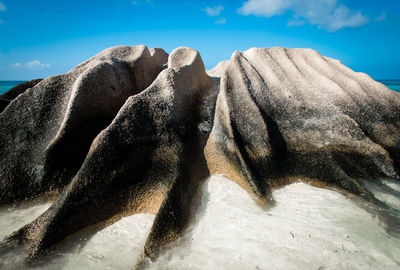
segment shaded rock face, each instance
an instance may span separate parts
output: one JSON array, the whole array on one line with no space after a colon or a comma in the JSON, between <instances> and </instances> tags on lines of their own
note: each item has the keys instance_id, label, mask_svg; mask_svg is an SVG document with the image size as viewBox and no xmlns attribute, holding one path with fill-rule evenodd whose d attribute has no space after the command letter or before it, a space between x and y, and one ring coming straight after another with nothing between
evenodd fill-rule
<instances>
[{"instance_id":1,"label":"shaded rock face","mask_svg":"<svg viewBox=\"0 0 400 270\"><path fill-rule=\"evenodd\" d=\"M0 115L0 153L2 160L0 167L0 202L19 200L62 187L68 184L82 163L94 138L103 129L111 122L128 97L145 89L156 77L161 70L167 59L166 55L156 54L152 56L147 48L143 46L135 47L117 47L108 49L78 66L66 74L51 77L40 82L34 87L27 90L6 107Z\"/></svg>"},{"instance_id":2,"label":"shaded rock face","mask_svg":"<svg viewBox=\"0 0 400 270\"><path fill-rule=\"evenodd\" d=\"M361 186L357 179L393 178L398 180L400 144L399 138L400 96L364 74L354 72L337 61L320 55L313 50L275 48L251 49L245 52L235 52L229 61L224 61L207 74L199 52L189 48L178 48L168 56L162 49L138 46L109 48L65 74L45 79L16 98L0 113L1 202L11 202L57 190L61 192L51 207L38 218L7 238L30 244L30 259L37 258L67 236L88 226L102 222L111 222L125 215L144 212L157 214L143 253L152 259L178 238L187 225L198 189L204 179L211 174L221 173L245 188L260 205L270 203L270 189L298 179L319 185L338 188L375 202L374 196Z\"/></svg>"},{"instance_id":3,"label":"shaded rock face","mask_svg":"<svg viewBox=\"0 0 400 270\"><path fill-rule=\"evenodd\" d=\"M17 96L24 92L28 89L33 87L41 81L43 80L41 79L34 79L36 80L31 80L20 84L14 87L5 93L1 95L0 96L0 113L7 107L10 102L14 100Z\"/></svg>"}]
</instances>

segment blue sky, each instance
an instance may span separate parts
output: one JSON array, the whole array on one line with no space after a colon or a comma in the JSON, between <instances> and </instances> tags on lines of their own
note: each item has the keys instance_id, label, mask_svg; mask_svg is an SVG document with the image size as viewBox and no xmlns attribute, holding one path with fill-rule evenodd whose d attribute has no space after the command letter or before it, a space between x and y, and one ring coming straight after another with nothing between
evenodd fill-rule
<instances>
[{"instance_id":1,"label":"blue sky","mask_svg":"<svg viewBox=\"0 0 400 270\"><path fill-rule=\"evenodd\" d=\"M314 48L324 55L339 59L354 70L365 72L377 79L391 79L400 78L400 1L388 0L225 0L218 1L212 0L178 0L174 1L158 0L117 0L111 1L99 0L95 1L83 0L58 1L52 0L0 0L0 80L24 80L64 73L83 61L108 47L118 45L136 45L143 44L149 47L162 47L168 52L179 46L188 46L199 50L207 68L211 68L221 60L228 59L235 50L246 50L251 47L270 47L274 46Z\"/></svg>"}]
</instances>

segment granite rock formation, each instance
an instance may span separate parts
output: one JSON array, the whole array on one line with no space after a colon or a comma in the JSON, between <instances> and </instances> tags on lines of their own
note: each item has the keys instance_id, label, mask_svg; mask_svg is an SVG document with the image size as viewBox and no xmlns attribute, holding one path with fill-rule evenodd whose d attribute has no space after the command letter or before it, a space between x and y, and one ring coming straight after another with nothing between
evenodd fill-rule
<instances>
[{"instance_id":1,"label":"granite rock formation","mask_svg":"<svg viewBox=\"0 0 400 270\"><path fill-rule=\"evenodd\" d=\"M48 78L22 93L0 113L0 184L0 203L7 203L37 196L53 191L60 193L51 207L39 217L10 236L8 240L30 245L30 259L38 258L67 236L90 225L115 220L123 216L143 212L157 214L144 249L144 255L153 259L178 238L188 223L195 198L202 181L210 175L219 173L239 184L261 205L270 203L270 189L295 181L303 181L322 186L335 188L375 202L375 198L358 180L384 178L399 179L400 161L400 95L371 79L368 75L354 72L337 61L307 49L263 48L234 53L229 61L224 61L207 73L199 53L191 48L177 48L169 56L161 49L148 49L144 46L128 47L121 46L108 49L63 75Z\"/></svg>"},{"instance_id":2,"label":"granite rock formation","mask_svg":"<svg viewBox=\"0 0 400 270\"><path fill-rule=\"evenodd\" d=\"M229 62L223 63L211 72L221 74L221 66L223 71L220 90L216 107L215 119L205 152L211 173L222 173L245 188L258 200L263 201L268 191L268 186L276 186L289 181L300 178L306 181L339 188L372 199L372 195L360 185L357 179L398 178L400 165L400 95L362 73L357 73L346 67L337 60L322 56L312 49L253 48L245 52L235 52Z\"/></svg>"},{"instance_id":3,"label":"granite rock formation","mask_svg":"<svg viewBox=\"0 0 400 270\"><path fill-rule=\"evenodd\" d=\"M40 82L34 87L27 90L7 106L0 116L0 155L2 159L0 166L0 202L9 202L28 198L46 192L62 188L69 183L81 165L93 140L101 130L108 126L128 97L144 90L155 79L167 60L166 52L157 52L152 55L145 46L127 47L122 46L105 50L91 59L79 65L66 74L50 77Z\"/></svg>"}]
</instances>

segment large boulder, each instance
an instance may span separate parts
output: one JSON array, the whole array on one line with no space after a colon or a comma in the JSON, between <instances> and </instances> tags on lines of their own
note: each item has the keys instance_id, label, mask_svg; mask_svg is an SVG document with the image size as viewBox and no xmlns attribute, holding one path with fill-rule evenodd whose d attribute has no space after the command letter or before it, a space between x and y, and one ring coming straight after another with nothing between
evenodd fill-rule
<instances>
[{"instance_id":1,"label":"large boulder","mask_svg":"<svg viewBox=\"0 0 400 270\"><path fill-rule=\"evenodd\" d=\"M398 178L400 166L400 95L362 73L357 73L346 67L337 60L322 56L314 50L308 49L266 48L261 49L253 48L244 52L235 52L229 62L217 66L211 73L216 73L222 76L220 91L217 102L214 125L205 152L208 165L212 174L221 173L233 180L250 192L257 201L264 202L268 196L268 186L278 186L291 181L300 179L314 184L331 186L373 199L373 195L360 185L358 179Z\"/></svg>"},{"instance_id":2,"label":"large boulder","mask_svg":"<svg viewBox=\"0 0 400 270\"><path fill-rule=\"evenodd\" d=\"M91 225L103 222L112 222L123 216L138 213L155 213L156 217L144 249L144 255L153 258L177 239L188 224L195 198L203 179L212 174L220 173L242 186L261 205L270 203L271 188L295 181L304 181L315 185L338 189L373 202L378 202L359 180L384 178L399 179L400 165L400 95L362 73L356 73L335 60L308 49L254 48L244 52L235 52L230 60L221 63L207 73L199 53L191 48L178 48L168 56L162 49L138 46L111 48L78 66L66 74L46 79L15 98L0 115L0 182L0 201L4 203L38 195L54 190L61 192L51 207L35 220L11 235L7 240L30 244L30 259L37 258L70 234Z\"/></svg>"},{"instance_id":3,"label":"large boulder","mask_svg":"<svg viewBox=\"0 0 400 270\"><path fill-rule=\"evenodd\" d=\"M103 129L111 122L121 107L129 96L139 93L152 83L162 69L167 60L167 56L159 53L151 55L149 50L144 46L129 47L120 46L108 49L79 65L66 74L51 77L44 80L19 95L0 115L0 155L2 159L0 163L0 203L25 199L49 191L60 189L70 182L82 163L94 138Z\"/></svg>"},{"instance_id":4,"label":"large boulder","mask_svg":"<svg viewBox=\"0 0 400 270\"><path fill-rule=\"evenodd\" d=\"M142 212L149 212L157 215L145 247L145 255L152 257L178 237L187 223L190 212L190 206L201 179L205 179L209 175L202 151L205 146L207 135L199 131L198 124L212 120L213 115L198 113L213 86L213 81L206 73L201 57L197 51L187 48L178 48L168 57L168 68L162 71L154 82L145 90L139 94L129 97L109 126L102 131L94 140L86 158L78 172L64 191L47 211L34 221L13 235L20 240L33 242L32 257L36 257L50 246L57 243L68 235L89 225L101 222L123 215Z\"/></svg>"}]
</instances>

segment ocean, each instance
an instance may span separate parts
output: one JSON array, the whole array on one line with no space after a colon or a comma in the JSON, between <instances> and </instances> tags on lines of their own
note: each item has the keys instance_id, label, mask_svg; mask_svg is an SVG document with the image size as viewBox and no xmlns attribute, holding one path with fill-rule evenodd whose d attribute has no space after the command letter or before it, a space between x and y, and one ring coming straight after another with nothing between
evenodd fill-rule
<instances>
[{"instance_id":1,"label":"ocean","mask_svg":"<svg viewBox=\"0 0 400 270\"><path fill-rule=\"evenodd\" d=\"M25 81L0 81L0 94L2 94L10 89L15 86ZM400 80L376 80L386 85L388 88L398 92L400 92Z\"/></svg>"},{"instance_id":2,"label":"ocean","mask_svg":"<svg viewBox=\"0 0 400 270\"><path fill-rule=\"evenodd\" d=\"M384 84L390 89L394 90L398 92L400 92L400 80L377 80L380 82Z\"/></svg>"},{"instance_id":3,"label":"ocean","mask_svg":"<svg viewBox=\"0 0 400 270\"><path fill-rule=\"evenodd\" d=\"M25 82L23 81L0 81L0 94L2 94L15 86L19 84Z\"/></svg>"}]
</instances>

